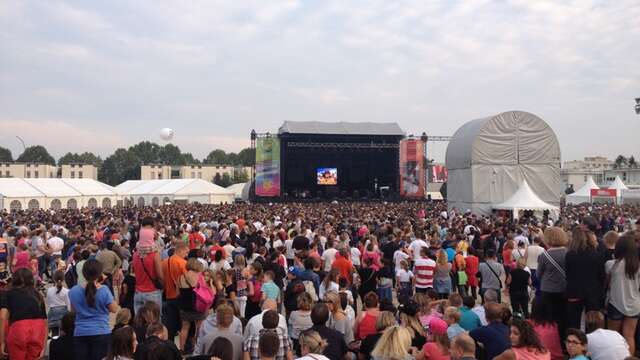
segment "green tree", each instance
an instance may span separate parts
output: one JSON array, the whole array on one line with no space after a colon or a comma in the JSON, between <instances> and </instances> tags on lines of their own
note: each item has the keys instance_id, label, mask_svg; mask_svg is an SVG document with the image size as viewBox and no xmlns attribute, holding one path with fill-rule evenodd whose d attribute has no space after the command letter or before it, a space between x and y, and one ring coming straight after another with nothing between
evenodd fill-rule
<instances>
[{"instance_id":1,"label":"green tree","mask_svg":"<svg viewBox=\"0 0 640 360\"><path fill-rule=\"evenodd\" d=\"M628 166L631 168L637 168L638 166L638 165L633 155L629 157L628 162Z\"/></svg>"},{"instance_id":2,"label":"green tree","mask_svg":"<svg viewBox=\"0 0 640 360\"><path fill-rule=\"evenodd\" d=\"M147 141L144 141L132 146L127 150L132 153L132 155L138 158L141 164L158 164L162 163L162 148L158 144Z\"/></svg>"},{"instance_id":3,"label":"green tree","mask_svg":"<svg viewBox=\"0 0 640 360\"><path fill-rule=\"evenodd\" d=\"M220 149L216 149L216 150L211 151L203 161L204 164L213 165L215 165L226 164L227 156L226 152L225 151Z\"/></svg>"},{"instance_id":4,"label":"green tree","mask_svg":"<svg viewBox=\"0 0 640 360\"><path fill-rule=\"evenodd\" d=\"M183 153L182 156L184 163L188 165L191 164L197 165L201 163L199 159L197 159L190 153Z\"/></svg>"},{"instance_id":5,"label":"green tree","mask_svg":"<svg viewBox=\"0 0 640 360\"><path fill-rule=\"evenodd\" d=\"M239 165L239 161L240 161L238 154L231 152L232 153L228 153L226 157L226 162L223 164L229 164L235 166L235 165Z\"/></svg>"},{"instance_id":6,"label":"green tree","mask_svg":"<svg viewBox=\"0 0 640 360\"><path fill-rule=\"evenodd\" d=\"M26 148L24 152L16 159L17 162L30 163L39 163L52 165L56 165L55 159L49 154L45 147L38 145L34 145Z\"/></svg>"},{"instance_id":7,"label":"green tree","mask_svg":"<svg viewBox=\"0 0 640 360\"><path fill-rule=\"evenodd\" d=\"M98 156L90 152L85 152L80 154L68 152L64 155L58 160L58 165L63 165L75 163L86 164L91 164L99 168L102 164L102 159Z\"/></svg>"},{"instance_id":8,"label":"green tree","mask_svg":"<svg viewBox=\"0 0 640 360\"><path fill-rule=\"evenodd\" d=\"M618 155L615 160L614 163L614 168L623 168L627 166L628 162L627 158L626 157L622 155Z\"/></svg>"},{"instance_id":9,"label":"green tree","mask_svg":"<svg viewBox=\"0 0 640 360\"><path fill-rule=\"evenodd\" d=\"M223 187L227 187L233 184L233 182L230 175L228 173L224 173L220 179L219 183L216 184L219 185Z\"/></svg>"},{"instance_id":10,"label":"green tree","mask_svg":"<svg viewBox=\"0 0 640 360\"><path fill-rule=\"evenodd\" d=\"M159 151L160 162L163 164L172 165L185 165L185 159L178 146L171 144L166 144L165 146L160 148Z\"/></svg>"},{"instance_id":11,"label":"green tree","mask_svg":"<svg viewBox=\"0 0 640 360\"><path fill-rule=\"evenodd\" d=\"M140 179L140 167L142 164L140 158L138 157L132 152L123 148L119 148L111 155L105 159L98 173L99 180L110 185L115 186L127 180L135 180Z\"/></svg>"},{"instance_id":12,"label":"green tree","mask_svg":"<svg viewBox=\"0 0 640 360\"><path fill-rule=\"evenodd\" d=\"M239 169L239 171L234 172L235 177L234 175L233 183L244 183L249 181L249 176L247 172L243 169Z\"/></svg>"},{"instance_id":13,"label":"green tree","mask_svg":"<svg viewBox=\"0 0 640 360\"><path fill-rule=\"evenodd\" d=\"M0 162L13 162L13 159L11 151L9 149L2 147L0 147Z\"/></svg>"},{"instance_id":14,"label":"green tree","mask_svg":"<svg viewBox=\"0 0 640 360\"><path fill-rule=\"evenodd\" d=\"M239 165L246 166L253 166L255 163L255 149L249 148L245 148L238 153L239 161Z\"/></svg>"}]
</instances>

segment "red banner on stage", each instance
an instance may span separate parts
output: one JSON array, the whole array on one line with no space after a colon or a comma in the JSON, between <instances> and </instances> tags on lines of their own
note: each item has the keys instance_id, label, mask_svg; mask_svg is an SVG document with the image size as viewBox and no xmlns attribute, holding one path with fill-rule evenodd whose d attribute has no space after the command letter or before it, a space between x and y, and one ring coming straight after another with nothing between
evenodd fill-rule
<instances>
[{"instance_id":1,"label":"red banner on stage","mask_svg":"<svg viewBox=\"0 0 640 360\"><path fill-rule=\"evenodd\" d=\"M424 198L425 194L425 178L424 155L424 144L421 140L413 139L408 139L400 141L400 195L407 197L415 197Z\"/></svg>"},{"instance_id":2,"label":"red banner on stage","mask_svg":"<svg viewBox=\"0 0 640 360\"><path fill-rule=\"evenodd\" d=\"M617 190L615 189L591 189L590 192L591 197L616 197L617 195Z\"/></svg>"}]
</instances>

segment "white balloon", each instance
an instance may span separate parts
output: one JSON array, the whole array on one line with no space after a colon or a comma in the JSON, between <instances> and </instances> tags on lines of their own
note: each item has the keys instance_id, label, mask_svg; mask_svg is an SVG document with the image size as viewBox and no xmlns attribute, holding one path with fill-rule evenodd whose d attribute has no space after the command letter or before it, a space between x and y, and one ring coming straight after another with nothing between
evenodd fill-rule
<instances>
[{"instance_id":1,"label":"white balloon","mask_svg":"<svg viewBox=\"0 0 640 360\"><path fill-rule=\"evenodd\" d=\"M160 136L163 140L168 141L169 141L173 138L174 134L174 130L170 128L162 128L160 131Z\"/></svg>"}]
</instances>

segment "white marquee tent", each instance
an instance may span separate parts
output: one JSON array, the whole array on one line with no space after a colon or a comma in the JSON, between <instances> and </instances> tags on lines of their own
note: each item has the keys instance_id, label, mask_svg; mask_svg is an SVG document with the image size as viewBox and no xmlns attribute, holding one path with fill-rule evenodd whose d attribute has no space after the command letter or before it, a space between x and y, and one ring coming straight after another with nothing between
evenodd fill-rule
<instances>
[{"instance_id":1,"label":"white marquee tent","mask_svg":"<svg viewBox=\"0 0 640 360\"><path fill-rule=\"evenodd\" d=\"M526 180L523 180L517 191L507 200L499 204L493 205L493 209L500 210L508 210L513 211L513 217L518 219L521 211L532 210L535 212L541 212L548 209L552 218L557 219L557 215L559 211L559 207L554 205L549 204L540 199L534 192L528 184Z\"/></svg>"},{"instance_id":2,"label":"white marquee tent","mask_svg":"<svg viewBox=\"0 0 640 360\"><path fill-rule=\"evenodd\" d=\"M227 187L226 189L232 191L234 194L236 199L242 200L243 201L247 201L249 198L249 196L251 184L250 182L244 182L246 183L241 183L233 184Z\"/></svg>"},{"instance_id":3,"label":"white marquee tent","mask_svg":"<svg viewBox=\"0 0 640 360\"><path fill-rule=\"evenodd\" d=\"M534 192L544 201L555 206L559 206L561 185L560 172L560 148L556 135L548 124L536 115L521 111L510 111L468 122L455 132L447 148L446 155L446 166L448 170L447 197L449 208L456 208L460 211L468 209L477 214L490 214L493 205L502 203L516 192L523 180L526 180Z\"/></svg>"},{"instance_id":4,"label":"white marquee tent","mask_svg":"<svg viewBox=\"0 0 640 360\"><path fill-rule=\"evenodd\" d=\"M129 180L115 187L116 193L125 199L127 204L134 204L138 206L158 206L165 203L172 202L183 202L190 203L197 202L203 204L233 203L235 199L233 192L214 184L201 179L165 179L161 180Z\"/></svg>"},{"instance_id":5,"label":"white marquee tent","mask_svg":"<svg viewBox=\"0 0 640 360\"><path fill-rule=\"evenodd\" d=\"M0 178L0 208L12 210L46 208L56 209L65 208L93 207L104 206L108 207L116 203L117 197L115 190L107 185L91 179L23 178Z\"/></svg>"},{"instance_id":6,"label":"white marquee tent","mask_svg":"<svg viewBox=\"0 0 640 360\"><path fill-rule=\"evenodd\" d=\"M589 176L585 184L580 188L573 193L566 196L566 204L579 204L589 202L591 201L591 189L601 189L595 182L591 176Z\"/></svg>"}]
</instances>

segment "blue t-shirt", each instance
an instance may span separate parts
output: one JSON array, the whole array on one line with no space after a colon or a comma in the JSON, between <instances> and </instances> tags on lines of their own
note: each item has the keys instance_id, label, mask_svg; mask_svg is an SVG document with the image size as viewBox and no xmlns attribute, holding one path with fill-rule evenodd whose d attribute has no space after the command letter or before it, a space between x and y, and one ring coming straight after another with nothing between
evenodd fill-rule
<instances>
[{"instance_id":1,"label":"blue t-shirt","mask_svg":"<svg viewBox=\"0 0 640 360\"><path fill-rule=\"evenodd\" d=\"M269 281L271 282L264 283L261 288L263 293L265 293L267 299L270 299L277 300L280 292L280 290L277 286L273 281Z\"/></svg>"},{"instance_id":2,"label":"blue t-shirt","mask_svg":"<svg viewBox=\"0 0 640 360\"><path fill-rule=\"evenodd\" d=\"M76 315L74 336L89 336L110 334L111 330L109 323L109 311L108 307L114 300L112 294L105 285L97 289L95 307L89 307L85 298L85 289L77 284L69 292L69 296L70 302L75 310Z\"/></svg>"},{"instance_id":3,"label":"blue t-shirt","mask_svg":"<svg viewBox=\"0 0 640 360\"><path fill-rule=\"evenodd\" d=\"M488 325L477 328L469 332L469 334L474 340L483 344L486 352L486 358L491 359L501 354L506 350L511 348L510 333L510 328L502 323L500 322L493 322Z\"/></svg>"},{"instance_id":4,"label":"blue t-shirt","mask_svg":"<svg viewBox=\"0 0 640 360\"><path fill-rule=\"evenodd\" d=\"M467 307L464 306L459 309L460 310L461 318L459 322L460 326L467 331L470 331L481 326L482 326L480 319L477 314Z\"/></svg>"},{"instance_id":5,"label":"blue t-shirt","mask_svg":"<svg viewBox=\"0 0 640 360\"><path fill-rule=\"evenodd\" d=\"M453 262L454 259L456 254L455 250L452 248L450 247L445 249L446 255L447 253L448 262Z\"/></svg>"}]
</instances>

